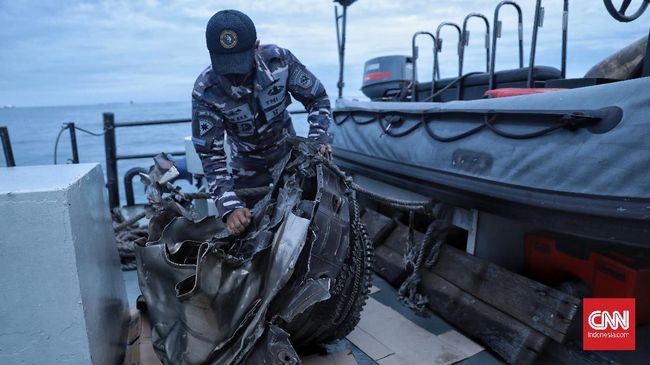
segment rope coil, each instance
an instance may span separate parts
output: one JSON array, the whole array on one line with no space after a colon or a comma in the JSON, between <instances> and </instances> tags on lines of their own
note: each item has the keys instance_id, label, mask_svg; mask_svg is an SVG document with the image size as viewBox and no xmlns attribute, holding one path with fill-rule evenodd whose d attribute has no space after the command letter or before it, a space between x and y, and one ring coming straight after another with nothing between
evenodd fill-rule
<instances>
[{"instance_id":1,"label":"rope coil","mask_svg":"<svg viewBox=\"0 0 650 365\"><path fill-rule=\"evenodd\" d=\"M68 123L64 123L57 135L56 140L55 138L54 155L53 153L54 158L54 162L55 166L57 164L58 146L60 139L61 136L64 131L70 129L72 124ZM105 134L103 133L98 133L92 132L82 128L75 126L74 125L74 129L82 132L92 136L101 136Z\"/></svg>"}]
</instances>

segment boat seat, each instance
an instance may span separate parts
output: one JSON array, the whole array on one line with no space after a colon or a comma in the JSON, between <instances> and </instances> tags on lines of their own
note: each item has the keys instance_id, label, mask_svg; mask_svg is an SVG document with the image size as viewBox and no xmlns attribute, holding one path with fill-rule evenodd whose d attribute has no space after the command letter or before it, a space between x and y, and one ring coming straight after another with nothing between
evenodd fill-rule
<instances>
[{"instance_id":1,"label":"boat seat","mask_svg":"<svg viewBox=\"0 0 650 365\"><path fill-rule=\"evenodd\" d=\"M462 81L462 94L460 100L474 100L483 98L485 93L489 87L489 73L480 73L468 76ZM528 73L529 67L499 71L495 73L495 88L523 88L527 87ZM543 83L548 80L561 78L561 72L557 68L546 66L535 66L533 69L533 79L536 85L543 87ZM458 83L436 97L435 101L443 102L455 100L459 100L458 96ZM430 97L431 82L419 83L417 87L418 93L418 101L422 101ZM453 82L457 77L437 80L435 84L436 91L440 90Z\"/></svg>"}]
</instances>

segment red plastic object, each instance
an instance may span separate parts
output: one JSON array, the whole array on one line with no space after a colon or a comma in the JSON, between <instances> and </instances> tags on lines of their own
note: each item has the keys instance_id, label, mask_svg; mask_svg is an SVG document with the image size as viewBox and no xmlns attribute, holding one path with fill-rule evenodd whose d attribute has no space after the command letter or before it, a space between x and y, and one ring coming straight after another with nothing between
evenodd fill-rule
<instances>
[{"instance_id":1,"label":"red plastic object","mask_svg":"<svg viewBox=\"0 0 650 365\"><path fill-rule=\"evenodd\" d=\"M364 80L364 81L368 81L373 80L387 78L391 77L392 73L390 72L375 72L373 73L369 73L365 75Z\"/></svg>"},{"instance_id":2,"label":"red plastic object","mask_svg":"<svg viewBox=\"0 0 650 365\"><path fill-rule=\"evenodd\" d=\"M541 93L561 91L566 89L558 88L502 88L500 89L494 89L486 91L485 94L486 96L494 98L506 97L526 95L537 94Z\"/></svg>"},{"instance_id":3,"label":"red plastic object","mask_svg":"<svg viewBox=\"0 0 650 365\"><path fill-rule=\"evenodd\" d=\"M601 298L620 298L633 297L637 299L637 325L650 323L650 258L647 251L593 244L577 239L546 233L537 233L525 235L525 249L526 269L529 276L548 285L554 286L566 281L579 279L587 285L590 289L592 297Z\"/></svg>"}]
</instances>

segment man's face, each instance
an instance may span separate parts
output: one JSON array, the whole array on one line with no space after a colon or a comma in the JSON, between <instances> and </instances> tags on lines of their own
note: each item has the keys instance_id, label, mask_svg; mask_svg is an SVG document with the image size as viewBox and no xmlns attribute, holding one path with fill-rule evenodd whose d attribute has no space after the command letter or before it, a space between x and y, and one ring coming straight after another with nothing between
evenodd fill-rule
<instances>
[{"instance_id":1,"label":"man's face","mask_svg":"<svg viewBox=\"0 0 650 365\"><path fill-rule=\"evenodd\" d=\"M253 64L250 70L245 74L224 74L223 76L231 82L232 84L239 85L243 84L250 81L255 69L255 64L253 61Z\"/></svg>"},{"instance_id":2,"label":"man's face","mask_svg":"<svg viewBox=\"0 0 650 365\"><path fill-rule=\"evenodd\" d=\"M228 74L222 75L231 83L235 85L241 85L250 81L253 74L253 72L254 68L250 68L252 69L246 74Z\"/></svg>"}]
</instances>

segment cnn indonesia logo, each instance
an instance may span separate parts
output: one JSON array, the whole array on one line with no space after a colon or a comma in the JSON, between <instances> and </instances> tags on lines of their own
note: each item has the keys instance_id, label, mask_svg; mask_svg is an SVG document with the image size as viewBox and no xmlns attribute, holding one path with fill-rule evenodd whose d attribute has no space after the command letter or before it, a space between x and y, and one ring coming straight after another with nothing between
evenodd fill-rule
<instances>
[{"instance_id":1,"label":"cnn indonesia logo","mask_svg":"<svg viewBox=\"0 0 650 365\"><path fill-rule=\"evenodd\" d=\"M583 301L583 350L635 350L635 298L585 298Z\"/></svg>"}]
</instances>

